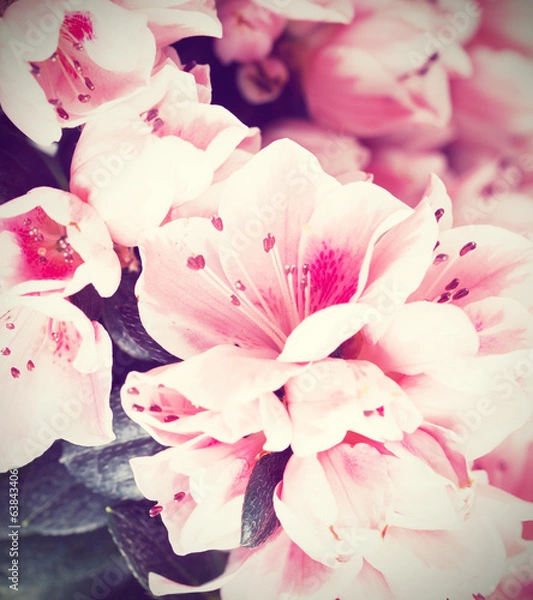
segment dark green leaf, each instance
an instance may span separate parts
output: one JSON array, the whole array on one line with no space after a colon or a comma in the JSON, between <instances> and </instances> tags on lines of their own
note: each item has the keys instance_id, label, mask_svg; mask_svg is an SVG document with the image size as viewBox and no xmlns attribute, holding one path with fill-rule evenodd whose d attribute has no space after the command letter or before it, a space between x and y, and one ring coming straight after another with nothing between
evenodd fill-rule
<instances>
[{"instance_id":1,"label":"dark green leaf","mask_svg":"<svg viewBox=\"0 0 533 600\"><path fill-rule=\"evenodd\" d=\"M269 453L260 458L255 466L247 486L243 506L241 532L241 545L252 548L261 545L272 535L279 525L279 521L276 516L273 504L273 495L275 487L282 479L285 467L292 453L292 449L288 448L282 452Z\"/></svg>"},{"instance_id":2,"label":"dark green leaf","mask_svg":"<svg viewBox=\"0 0 533 600\"><path fill-rule=\"evenodd\" d=\"M108 509L109 515L109 529L117 545L126 559L131 570L144 588L148 589L148 573L154 572L175 581L190 585L197 585L217 577L225 568L226 554L218 551L211 551L180 556L175 555L168 540L168 533L159 516L152 519L149 515L149 510L153 503L146 501L127 501Z\"/></svg>"},{"instance_id":3,"label":"dark green leaf","mask_svg":"<svg viewBox=\"0 0 533 600\"><path fill-rule=\"evenodd\" d=\"M121 406L120 401L119 387L115 387L112 391L111 398L111 406L114 415L113 428L117 438L107 445L95 447L85 447L64 443L60 461L66 467L73 477L95 492L107 497L120 500L144 498L135 485L129 461L132 457L153 455L164 447L154 441L144 429L128 418Z\"/></svg>"}]
</instances>

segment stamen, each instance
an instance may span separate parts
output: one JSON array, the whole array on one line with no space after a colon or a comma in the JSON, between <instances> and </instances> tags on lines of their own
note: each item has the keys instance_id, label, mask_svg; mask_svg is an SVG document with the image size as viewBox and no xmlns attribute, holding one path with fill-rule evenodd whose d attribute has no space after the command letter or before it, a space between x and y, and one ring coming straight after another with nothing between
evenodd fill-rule
<instances>
[{"instance_id":1,"label":"stamen","mask_svg":"<svg viewBox=\"0 0 533 600\"><path fill-rule=\"evenodd\" d=\"M91 95L89 94L79 94L77 97L79 102L84 103L86 103L90 101L91 97Z\"/></svg>"},{"instance_id":2,"label":"stamen","mask_svg":"<svg viewBox=\"0 0 533 600\"><path fill-rule=\"evenodd\" d=\"M435 217L437 222L439 222L443 215L444 215L445 211L443 208L440 208L436 210L434 214Z\"/></svg>"},{"instance_id":3,"label":"stamen","mask_svg":"<svg viewBox=\"0 0 533 600\"><path fill-rule=\"evenodd\" d=\"M152 404L149 408L150 411L153 412L162 412L162 410L161 406L154 404Z\"/></svg>"},{"instance_id":4,"label":"stamen","mask_svg":"<svg viewBox=\"0 0 533 600\"><path fill-rule=\"evenodd\" d=\"M179 416L171 414L170 415L166 415L163 420L167 423L172 422L173 422L179 419Z\"/></svg>"},{"instance_id":5,"label":"stamen","mask_svg":"<svg viewBox=\"0 0 533 600\"><path fill-rule=\"evenodd\" d=\"M453 295L453 300L457 300L461 299L465 297L469 294L469 289L467 288L463 288L459 290Z\"/></svg>"},{"instance_id":6,"label":"stamen","mask_svg":"<svg viewBox=\"0 0 533 600\"><path fill-rule=\"evenodd\" d=\"M461 249L459 253L461 257L465 255L469 252L474 250L477 246L476 242L471 241L464 245Z\"/></svg>"},{"instance_id":7,"label":"stamen","mask_svg":"<svg viewBox=\"0 0 533 600\"><path fill-rule=\"evenodd\" d=\"M453 290L459 285L460 280L456 278L450 281L450 283L444 289L448 291Z\"/></svg>"},{"instance_id":8,"label":"stamen","mask_svg":"<svg viewBox=\"0 0 533 600\"><path fill-rule=\"evenodd\" d=\"M154 119L158 116L158 108L154 107L149 110L146 115L145 120L149 122L150 121Z\"/></svg>"},{"instance_id":9,"label":"stamen","mask_svg":"<svg viewBox=\"0 0 533 600\"><path fill-rule=\"evenodd\" d=\"M2 354L4 356L9 356L11 354L11 350L7 347L5 347L0 350L0 354Z\"/></svg>"},{"instance_id":10,"label":"stamen","mask_svg":"<svg viewBox=\"0 0 533 600\"><path fill-rule=\"evenodd\" d=\"M16 379L20 377L20 371L16 367L12 367L11 369L11 373L12 377Z\"/></svg>"},{"instance_id":11,"label":"stamen","mask_svg":"<svg viewBox=\"0 0 533 600\"><path fill-rule=\"evenodd\" d=\"M94 91L95 87L96 87L93 83L90 78L86 77L84 78L84 82L86 86L89 90Z\"/></svg>"},{"instance_id":12,"label":"stamen","mask_svg":"<svg viewBox=\"0 0 533 600\"><path fill-rule=\"evenodd\" d=\"M185 498L186 494L185 492L181 491L175 494L174 495L174 501L179 502L183 500Z\"/></svg>"},{"instance_id":13,"label":"stamen","mask_svg":"<svg viewBox=\"0 0 533 600\"><path fill-rule=\"evenodd\" d=\"M264 251L268 253L275 245L275 237L270 233L268 233L267 237L263 239L263 245Z\"/></svg>"},{"instance_id":14,"label":"stamen","mask_svg":"<svg viewBox=\"0 0 533 600\"><path fill-rule=\"evenodd\" d=\"M235 306L240 306L241 304L240 300L239 299L236 295L232 294L230 298L231 303Z\"/></svg>"},{"instance_id":15,"label":"stamen","mask_svg":"<svg viewBox=\"0 0 533 600\"><path fill-rule=\"evenodd\" d=\"M435 257L433 263L436 264L444 263L444 262L448 261L449 257L449 255L442 253L444 254L439 254L436 256Z\"/></svg>"},{"instance_id":16,"label":"stamen","mask_svg":"<svg viewBox=\"0 0 533 600\"><path fill-rule=\"evenodd\" d=\"M164 122L161 118L157 117L153 122L152 129L152 133L154 133L156 132L163 127L164 123Z\"/></svg>"},{"instance_id":17,"label":"stamen","mask_svg":"<svg viewBox=\"0 0 533 600\"><path fill-rule=\"evenodd\" d=\"M436 301L438 303L442 303L447 302L450 298L451 297L451 293L449 292L445 292L438 297Z\"/></svg>"},{"instance_id":18,"label":"stamen","mask_svg":"<svg viewBox=\"0 0 533 600\"><path fill-rule=\"evenodd\" d=\"M132 409L138 412L142 412L146 409L142 406L137 404L133 404L132 407Z\"/></svg>"},{"instance_id":19,"label":"stamen","mask_svg":"<svg viewBox=\"0 0 533 600\"><path fill-rule=\"evenodd\" d=\"M158 515L163 511L163 507L160 505L156 505L149 509L149 515L150 517L154 517Z\"/></svg>"},{"instance_id":20,"label":"stamen","mask_svg":"<svg viewBox=\"0 0 533 600\"><path fill-rule=\"evenodd\" d=\"M26 364L26 366L27 370L31 372L32 371L35 369L35 365L33 361L32 360L28 360Z\"/></svg>"},{"instance_id":21,"label":"stamen","mask_svg":"<svg viewBox=\"0 0 533 600\"><path fill-rule=\"evenodd\" d=\"M187 260L187 266L191 269L197 271L205 268L205 258L200 254L195 256L190 256Z\"/></svg>"},{"instance_id":22,"label":"stamen","mask_svg":"<svg viewBox=\"0 0 533 600\"><path fill-rule=\"evenodd\" d=\"M15 329L15 324L11 322L7 322L5 326L7 328L5 329L11 330Z\"/></svg>"},{"instance_id":23,"label":"stamen","mask_svg":"<svg viewBox=\"0 0 533 600\"><path fill-rule=\"evenodd\" d=\"M223 222L221 218L217 215L215 215L211 218L211 222L215 228L219 231L223 231Z\"/></svg>"},{"instance_id":24,"label":"stamen","mask_svg":"<svg viewBox=\"0 0 533 600\"><path fill-rule=\"evenodd\" d=\"M295 328L300 321L297 305L294 296L294 292L292 289L292 295L289 289L288 282L285 274L285 270L282 268L281 261L277 245L275 243L275 238L269 233L267 237L262 241L266 252L269 253L272 260L274 269L285 306L288 310L291 328Z\"/></svg>"}]
</instances>

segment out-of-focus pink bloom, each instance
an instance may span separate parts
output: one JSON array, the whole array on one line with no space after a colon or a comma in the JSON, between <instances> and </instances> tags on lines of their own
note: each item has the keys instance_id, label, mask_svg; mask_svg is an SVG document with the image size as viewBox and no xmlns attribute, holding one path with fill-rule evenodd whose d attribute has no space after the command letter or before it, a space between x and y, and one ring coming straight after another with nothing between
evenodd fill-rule
<instances>
[{"instance_id":1,"label":"out-of-focus pink bloom","mask_svg":"<svg viewBox=\"0 0 533 600\"><path fill-rule=\"evenodd\" d=\"M218 3L218 13L222 22L224 34L222 38L214 43L215 51L222 63L227 64L235 61L244 63L257 61L267 57L271 52L273 44L282 32L287 22L284 18L249 0L223 0Z\"/></svg>"},{"instance_id":2,"label":"out-of-focus pink bloom","mask_svg":"<svg viewBox=\"0 0 533 600\"><path fill-rule=\"evenodd\" d=\"M304 0L297 2L285 0L253 0L256 4L264 7L275 13L279 14L287 19L302 21L310 21L340 23L349 23L353 17L354 13L360 6L366 3L361 0Z\"/></svg>"},{"instance_id":3,"label":"out-of-focus pink bloom","mask_svg":"<svg viewBox=\"0 0 533 600\"><path fill-rule=\"evenodd\" d=\"M533 5L527 0L481 0L482 12L482 18L479 31L476 36L476 42L483 45L488 46L496 50L512 50L533 58L533 42L529 26L533 19Z\"/></svg>"},{"instance_id":4,"label":"out-of-focus pink bloom","mask_svg":"<svg viewBox=\"0 0 533 600\"><path fill-rule=\"evenodd\" d=\"M476 224L490 224L500 226L520 234L533 241L533 162L530 153L521 153L517 156L496 159L490 154L470 151L470 160L474 160L474 165L456 178L451 187L451 194L453 199L455 221L457 225Z\"/></svg>"},{"instance_id":5,"label":"out-of-focus pink bloom","mask_svg":"<svg viewBox=\"0 0 533 600\"><path fill-rule=\"evenodd\" d=\"M42 3L35 0L19 0L8 7L0 20L0 73L2 80L0 103L7 116L27 135L39 144L48 145L60 139L62 127L74 127L84 123L103 106L130 95L148 83L155 56L155 41L144 16L124 9L106 0L80 0L72 11L61 2Z\"/></svg>"},{"instance_id":6,"label":"out-of-focus pink bloom","mask_svg":"<svg viewBox=\"0 0 533 600\"><path fill-rule=\"evenodd\" d=\"M32 190L24 196L11 200L0 207L0 236L1 276L0 287L19 294L54 291L66 296L73 294L92 283L101 296L111 296L117 288L120 280L120 265L105 224L91 207L72 194L52 188L40 187Z\"/></svg>"},{"instance_id":7,"label":"out-of-focus pink bloom","mask_svg":"<svg viewBox=\"0 0 533 600\"><path fill-rule=\"evenodd\" d=\"M533 135L533 87L530 83L533 79L533 65L531 59L511 50L496 50L482 46L474 46L470 51L473 67L473 75L469 78L453 81L452 92L455 124L459 141L496 152L514 151L519 152L528 149Z\"/></svg>"},{"instance_id":8,"label":"out-of-focus pink bloom","mask_svg":"<svg viewBox=\"0 0 533 600\"><path fill-rule=\"evenodd\" d=\"M410 206L415 207L422 197L427 184L428 173L433 173L442 179L447 174L447 160L443 153L436 151L417 151L381 144L371 148L371 158L366 168L376 184L383 187Z\"/></svg>"},{"instance_id":9,"label":"out-of-focus pink bloom","mask_svg":"<svg viewBox=\"0 0 533 600\"><path fill-rule=\"evenodd\" d=\"M455 37L447 38L446 43L439 42L439 31L443 24L443 15L429 3L413 3L405 1L387 3L378 10L356 15L350 25L336 27L333 32L317 45L306 50L301 60L304 92L311 115L321 124L360 136L372 137L401 132L403 128L415 125L445 130L450 120L452 108L449 87L450 77L469 75L470 67L468 57Z\"/></svg>"},{"instance_id":10,"label":"out-of-focus pink bloom","mask_svg":"<svg viewBox=\"0 0 533 600\"><path fill-rule=\"evenodd\" d=\"M236 159L231 155L237 150L243 151L248 157L259 148L258 130L248 128L223 107L198 103L197 88L193 75L180 70L174 63L167 63L153 77L149 89L110 109L85 126L75 151L71 171L71 190L93 206L106 223L114 241L125 245L134 246L141 231L161 224L170 211L189 201L196 201L223 174L227 176L227 166ZM202 214L203 207L199 206L197 214ZM211 196L208 202L217 200Z\"/></svg>"},{"instance_id":11,"label":"out-of-focus pink bloom","mask_svg":"<svg viewBox=\"0 0 533 600\"><path fill-rule=\"evenodd\" d=\"M325 172L334 177L341 183L347 183L354 181L367 180L369 176L363 171L370 161L370 151L363 146L352 136L344 135L302 119L283 119L267 126L262 132L263 147L278 139L289 138L308 150L316 156ZM387 189L387 186L380 184ZM421 197L420 193L417 200Z\"/></svg>"},{"instance_id":12,"label":"out-of-focus pink bloom","mask_svg":"<svg viewBox=\"0 0 533 600\"><path fill-rule=\"evenodd\" d=\"M138 12L146 16L148 25L155 37L158 47L172 44L182 39L194 36L203 36L222 37L222 27L218 18L214 0L112 0L112 2L132 11Z\"/></svg>"},{"instance_id":13,"label":"out-of-focus pink bloom","mask_svg":"<svg viewBox=\"0 0 533 600\"><path fill-rule=\"evenodd\" d=\"M262 60L242 65L239 66L236 74L236 84L241 94L250 104L259 105L275 101L282 93L289 79L289 73L288 68L283 61L275 57L268 57Z\"/></svg>"},{"instance_id":14,"label":"out-of-focus pink bloom","mask_svg":"<svg viewBox=\"0 0 533 600\"><path fill-rule=\"evenodd\" d=\"M0 357L3 385L1 439L2 449L1 471L22 466L40 455L57 439L63 439L73 443L87 446L108 443L114 439L111 423L112 415L109 405L109 395L111 387L111 342L104 328L98 323L92 322L76 307L58 295L13 297L3 294L0 323L1 346Z\"/></svg>"}]
</instances>

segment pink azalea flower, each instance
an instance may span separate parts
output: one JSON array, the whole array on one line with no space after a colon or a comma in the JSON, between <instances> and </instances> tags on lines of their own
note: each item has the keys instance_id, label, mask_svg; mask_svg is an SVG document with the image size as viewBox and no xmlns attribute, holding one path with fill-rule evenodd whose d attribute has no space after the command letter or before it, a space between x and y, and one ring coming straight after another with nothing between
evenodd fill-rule
<instances>
[{"instance_id":1,"label":"pink azalea flower","mask_svg":"<svg viewBox=\"0 0 533 600\"><path fill-rule=\"evenodd\" d=\"M194 76L181 70L173 63L168 62L153 77L149 88L96 118L85 126L74 154L71 173L71 190L94 207L106 223L114 241L124 245L135 246L141 230L160 225L171 211L190 201L198 201L198 214L202 214L201 195L214 183L243 160L242 154L249 158L259 145L258 132L247 127L223 107L199 103ZM209 205L214 199L210 197L204 201Z\"/></svg>"},{"instance_id":2,"label":"pink azalea flower","mask_svg":"<svg viewBox=\"0 0 533 600\"><path fill-rule=\"evenodd\" d=\"M221 37L222 33L221 23L218 19L214 0L111 0L116 4L129 10L138 12L146 16L148 25L155 37L158 46L162 46L172 44L184 38L195 36L206 36Z\"/></svg>"},{"instance_id":3,"label":"pink azalea flower","mask_svg":"<svg viewBox=\"0 0 533 600\"><path fill-rule=\"evenodd\" d=\"M325 172L334 177L341 183L347 183L351 181L365 180L369 178L364 171L370 160L370 151L358 142L354 137L337 133L302 119L283 119L268 125L262 132L263 147L275 140L288 138L298 143L316 156Z\"/></svg>"},{"instance_id":4,"label":"pink azalea flower","mask_svg":"<svg viewBox=\"0 0 533 600\"><path fill-rule=\"evenodd\" d=\"M69 10L65 3L57 2L42 3L35 0L20 0L8 6L0 20L0 71L3 83L0 94L0 104L11 120L27 135L39 144L48 145L60 139L62 127L74 127L84 123L103 106L130 95L148 82L155 56L155 41L144 16L121 8L106 0L83 0L76 3L76 10Z\"/></svg>"},{"instance_id":5,"label":"pink azalea flower","mask_svg":"<svg viewBox=\"0 0 533 600\"><path fill-rule=\"evenodd\" d=\"M257 429L258 399L264 391L278 392L287 408L292 426L291 446L296 455L305 456L339 444L349 430L379 441L397 440L415 431L423 419L454 431L460 438L464 431L464 417L483 403L483 428L475 427L463 439L463 451L472 459L489 451L530 416L533 407L528 399L531 383L516 372L513 385L494 387L494 379L508 377L507 371L527 356L531 343L530 297L532 246L525 239L501 229L484 226L451 229L451 204L440 182L434 177L424 199L414 211L371 182L356 182L343 186L322 172L315 158L293 142L275 141L228 179L221 189L218 213L207 219L181 219L142 234L140 241L143 271L137 286L141 318L148 332L171 353L186 358L221 344L234 344L247 351L262 352L255 360L263 361L268 373L280 369L268 388L259 388L247 398L256 420L241 430L242 436ZM238 420L238 412L230 400L236 382L227 373L238 372L242 385L255 379L254 369L243 368L242 356L227 349L218 349L216 361L207 356L197 359L217 382L218 388L207 395L202 385L197 392L183 380L174 379L174 401L169 405L180 420L186 411L182 400L212 412L195 419L219 423L226 408ZM311 363L301 372L287 372L285 365ZM171 431L193 433L189 420ZM265 431L272 417L261 415ZM169 401L166 397L155 402L162 406ZM175 279L164 276L172 269Z\"/></svg>"},{"instance_id":6,"label":"pink azalea flower","mask_svg":"<svg viewBox=\"0 0 533 600\"><path fill-rule=\"evenodd\" d=\"M117 288L120 280L120 265L106 227L94 210L74 195L60 190L39 186L23 196L12 200L0 206L0 253L2 257L0 287L19 294L54 291L66 296L76 293L89 284L93 284L100 295L111 296Z\"/></svg>"},{"instance_id":7,"label":"pink azalea flower","mask_svg":"<svg viewBox=\"0 0 533 600\"><path fill-rule=\"evenodd\" d=\"M67 300L57 295L13 297L3 293L1 315L1 346L0 355L4 388L2 404L3 416L1 431L2 457L0 470L4 471L26 464L44 452L57 439L63 439L73 443L87 446L108 443L114 439L111 423L112 415L109 405L109 395L111 387L111 342L104 328L98 323L89 321L84 314Z\"/></svg>"},{"instance_id":8,"label":"pink azalea flower","mask_svg":"<svg viewBox=\"0 0 533 600\"><path fill-rule=\"evenodd\" d=\"M151 591L157 595L208 591L222 587L223 598L243 599L251 581L260 582L258 598L315 598L351 596L355 589L363 597L407 600L417 595L436 600L446 597L457 600L493 591L504 572L507 556L518 555L525 548L519 543L521 522L533 515L533 507L484 484L482 476L475 484L463 458L437 428L421 429L401 442L381 446L356 437L325 452L305 458L291 456L274 493L274 508L280 524L267 541L253 548L238 547L241 514L230 515L230 506L242 503L244 494L243 478L250 478L249 461L254 460L251 437L236 445L230 460L227 448L206 440L190 448L172 448L154 456L131 461L138 484L147 496L161 502L151 511L162 516L176 552L183 553L182 539L201 540L208 548L206 535L212 538L211 547L224 547L226 540L234 544L224 575L196 588L176 583L156 574L150 574ZM213 522L212 510L223 511L226 517ZM219 454L218 470L209 460ZM197 512L203 516L203 527L195 517ZM205 462L199 463L200 447ZM198 451L196 461L188 458Z\"/></svg>"},{"instance_id":9,"label":"pink azalea flower","mask_svg":"<svg viewBox=\"0 0 533 600\"><path fill-rule=\"evenodd\" d=\"M449 78L468 75L470 71L469 60L458 39L447 40L446 44L429 44L427 36L437 36L443 24L443 16L435 7L427 3L401 1L386 4L373 11L358 13L349 25L339 26L328 36L319 34L316 42L305 41L309 47L302 49L301 66L304 90L308 107L313 118L322 125L363 137L373 137L396 133L415 125L445 130L450 120L452 109L449 86Z\"/></svg>"}]
</instances>

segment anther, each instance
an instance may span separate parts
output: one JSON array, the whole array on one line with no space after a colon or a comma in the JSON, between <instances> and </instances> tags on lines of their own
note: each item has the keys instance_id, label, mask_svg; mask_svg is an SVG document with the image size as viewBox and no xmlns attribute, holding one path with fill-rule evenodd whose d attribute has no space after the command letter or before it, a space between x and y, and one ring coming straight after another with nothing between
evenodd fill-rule
<instances>
[{"instance_id":1,"label":"anther","mask_svg":"<svg viewBox=\"0 0 533 600\"><path fill-rule=\"evenodd\" d=\"M9 356L11 354L11 350L7 347L5 347L1 349L0 352L3 356Z\"/></svg>"},{"instance_id":2,"label":"anther","mask_svg":"<svg viewBox=\"0 0 533 600\"><path fill-rule=\"evenodd\" d=\"M476 242L471 241L464 245L461 249L459 253L461 257L465 255L469 252L474 250L477 246Z\"/></svg>"},{"instance_id":3,"label":"anther","mask_svg":"<svg viewBox=\"0 0 533 600\"><path fill-rule=\"evenodd\" d=\"M83 69L82 68L81 64L76 60L74 60L73 63L74 67L77 72L81 74Z\"/></svg>"},{"instance_id":4,"label":"anther","mask_svg":"<svg viewBox=\"0 0 533 600\"><path fill-rule=\"evenodd\" d=\"M75 42L77 43L73 43L73 48L78 51L82 51L83 49L83 44L79 42Z\"/></svg>"},{"instance_id":5,"label":"anther","mask_svg":"<svg viewBox=\"0 0 533 600\"><path fill-rule=\"evenodd\" d=\"M149 408L150 411L153 412L162 412L162 410L161 406L154 404L152 404Z\"/></svg>"},{"instance_id":6,"label":"anther","mask_svg":"<svg viewBox=\"0 0 533 600\"><path fill-rule=\"evenodd\" d=\"M212 216L211 221L212 225L219 231L223 231L223 222L221 218L217 215L213 215L215 216Z\"/></svg>"},{"instance_id":7,"label":"anther","mask_svg":"<svg viewBox=\"0 0 533 600\"><path fill-rule=\"evenodd\" d=\"M241 280L239 280L235 282L235 288L240 291L244 291L246 290L246 286L243 284Z\"/></svg>"},{"instance_id":8,"label":"anther","mask_svg":"<svg viewBox=\"0 0 533 600\"><path fill-rule=\"evenodd\" d=\"M32 371L35 369L35 365L33 361L32 360L28 360L26 364L26 366L27 370L31 372Z\"/></svg>"},{"instance_id":9,"label":"anther","mask_svg":"<svg viewBox=\"0 0 533 600\"><path fill-rule=\"evenodd\" d=\"M436 301L438 303L442 303L446 302L450 299L451 295L451 293L450 292L446 292L442 294L441 295Z\"/></svg>"},{"instance_id":10,"label":"anther","mask_svg":"<svg viewBox=\"0 0 533 600\"><path fill-rule=\"evenodd\" d=\"M70 117L69 113L64 109L61 107L56 107L56 112L60 118L65 119L63 120L68 120Z\"/></svg>"},{"instance_id":11,"label":"anther","mask_svg":"<svg viewBox=\"0 0 533 600\"><path fill-rule=\"evenodd\" d=\"M275 237L270 233L268 233L267 237L263 239L263 245L264 251L268 253L275 245Z\"/></svg>"},{"instance_id":12,"label":"anther","mask_svg":"<svg viewBox=\"0 0 533 600\"><path fill-rule=\"evenodd\" d=\"M449 259L449 256L450 255L442 253L444 254L439 254L436 256L435 257L433 263L435 264L439 264L445 262Z\"/></svg>"},{"instance_id":13,"label":"anther","mask_svg":"<svg viewBox=\"0 0 533 600\"><path fill-rule=\"evenodd\" d=\"M445 290L450 291L450 290L454 290L458 286L460 281L458 278L453 278L447 286L446 284Z\"/></svg>"},{"instance_id":14,"label":"anther","mask_svg":"<svg viewBox=\"0 0 533 600\"><path fill-rule=\"evenodd\" d=\"M11 370L11 374L14 379L15 377L15 379L20 377L20 371L16 367L12 367Z\"/></svg>"},{"instance_id":15,"label":"anther","mask_svg":"<svg viewBox=\"0 0 533 600\"><path fill-rule=\"evenodd\" d=\"M453 295L453 300L457 300L461 299L465 297L469 294L469 289L467 288L463 288L459 290Z\"/></svg>"},{"instance_id":16,"label":"anther","mask_svg":"<svg viewBox=\"0 0 533 600\"><path fill-rule=\"evenodd\" d=\"M434 214L435 217L437 222L439 222L443 215L444 215L445 211L443 208L440 208L436 210Z\"/></svg>"},{"instance_id":17,"label":"anther","mask_svg":"<svg viewBox=\"0 0 533 600\"><path fill-rule=\"evenodd\" d=\"M156 505L149 509L149 515L150 517L154 517L158 515L163 511L163 507L160 505Z\"/></svg>"},{"instance_id":18,"label":"anther","mask_svg":"<svg viewBox=\"0 0 533 600\"><path fill-rule=\"evenodd\" d=\"M33 63L30 63L31 69L31 73L36 76L40 75L40 72L41 70L39 66Z\"/></svg>"},{"instance_id":19,"label":"anther","mask_svg":"<svg viewBox=\"0 0 533 600\"><path fill-rule=\"evenodd\" d=\"M179 502L183 500L185 498L186 494L185 492L181 491L175 494L174 495L174 501Z\"/></svg>"},{"instance_id":20,"label":"anther","mask_svg":"<svg viewBox=\"0 0 533 600\"><path fill-rule=\"evenodd\" d=\"M205 268L205 259L200 253L199 255L193 256L188 257L187 262L187 266L191 269L197 271L202 269Z\"/></svg>"},{"instance_id":21,"label":"anther","mask_svg":"<svg viewBox=\"0 0 533 600\"><path fill-rule=\"evenodd\" d=\"M146 121L150 121L154 119L158 116L158 109L154 107L155 108L151 108L147 113L145 119Z\"/></svg>"},{"instance_id":22,"label":"anther","mask_svg":"<svg viewBox=\"0 0 533 600\"><path fill-rule=\"evenodd\" d=\"M7 322L6 325L6 329L11 330L13 330L15 328L15 324L11 322Z\"/></svg>"},{"instance_id":23,"label":"anther","mask_svg":"<svg viewBox=\"0 0 533 600\"><path fill-rule=\"evenodd\" d=\"M89 102L91 98L90 94L80 94L77 96L78 100L82 103L86 103Z\"/></svg>"},{"instance_id":24,"label":"anther","mask_svg":"<svg viewBox=\"0 0 533 600\"><path fill-rule=\"evenodd\" d=\"M132 407L132 409L138 412L142 412L146 409L142 406L137 404L133 404Z\"/></svg>"},{"instance_id":25,"label":"anther","mask_svg":"<svg viewBox=\"0 0 533 600\"><path fill-rule=\"evenodd\" d=\"M152 127L152 133L156 132L157 131L163 127L164 123L164 121L160 118L158 117L154 119Z\"/></svg>"},{"instance_id":26,"label":"anther","mask_svg":"<svg viewBox=\"0 0 533 600\"><path fill-rule=\"evenodd\" d=\"M84 82L87 88L92 91L95 89L95 86L91 79L87 77L85 77L84 80Z\"/></svg>"},{"instance_id":27,"label":"anther","mask_svg":"<svg viewBox=\"0 0 533 600\"><path fill-rule=\"evenodd\" d=\"M231 295L230 299L231 303L235 306L240 306L241 304L240 300L239 299L236 295Z\"/></svg>"},{"instance_id":28,"label":"anther","mask_svg":"<svg viewBox=\"0 0 533 600\"><path fill-rule=\"evenodd\" d=\"M179 419L179 416L171 414L172 415L166 415L163 420L167 423L172 422L173 422Z\"/></svg>"}]
</instances>

